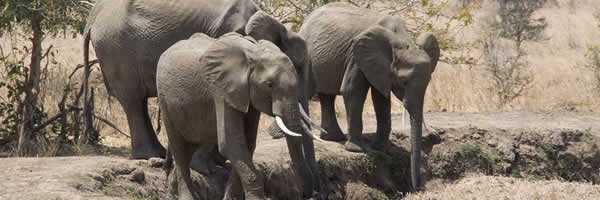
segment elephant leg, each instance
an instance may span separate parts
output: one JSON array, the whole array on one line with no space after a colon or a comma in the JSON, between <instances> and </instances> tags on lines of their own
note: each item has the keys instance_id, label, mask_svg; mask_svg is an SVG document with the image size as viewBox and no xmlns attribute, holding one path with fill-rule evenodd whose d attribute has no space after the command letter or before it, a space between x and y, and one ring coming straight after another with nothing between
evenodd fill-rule
<instances>
[{"instance_id":1,"label":"elephant leg","mask_svg":"<svg viewBox=\"0 0 600 200\"><path fill-rule=\"evenodd\" d=\"M367 93L370 85L362 73L358 73L354 80L352 84L348 86L347 91L344 95L344 99L347 116L348 132L349 138L345 145L345 149L351 152L366 152L362 142L362 129L363 131L362 113Z\"/></svg>"},{"instance_id":2,"label":"elephant leg","mask_svg":"<svg viewBox=\"0 0 600 200\"><path fill-rule=\"evenodd\" d=\"M252 161L253 156L256 146L257 132L260 116L259 112L251 108L248 114L245 118L246 140ZM241 180L239 175L236 170L232 170L226 186L225 195L224 199L244 199L244 192Z\"/></svg>"},{"instance_id":3,"label":"elephant leg","mask_svg":"<svg viewBox=\"0 0 600 200\"><path fill-rule=\"evenodd\" d=\"M177 136L169 138L169 147L172 152L175 162L177 185L178 192L177 193L178 199L200 199L192 193L193 184L190 173L190 162L195 149L192 145L187 144L182 137Z\"/></svg>"},{"instance_id":4,"label":"elephant leg","mask_svg":"<svg viewBox=\"0 0 600 200\"><path fill-rule=\"evenodd\" d=\"M377 90L371 90L371 95L376 115L377 127L376 133L376 137L372 147L377 150L384 150L388 147L389 137L391 130L391 107L390 98L386 97Z\"/></svg>"},{"instance_id":5,"label":"elephant leg","mask_svg":"<svg viewBox=\"0 0 600 200\"><path fill-rule=\"evenodd\" d=\"M327 134L322 132L320 136L321 139L331 141L345 141L346 139L339 126L337 120L335 112L335 95L328 95L319 93L319 97L321 106L321 113L322 117L321 126L328 132Z\"/></svg>"},{"instance_id":6,"label":"elephant leg","mask_svg":"<svg viewBox=\"0 0 600 200\"><path fill-rule=\"evenodd\" d=\"M157 157L164 158L166 153L165 149L160 143L152 127L151 121L148 112L148 102L146 97L133 97L124 95L122 96L117 96L126 114L131 136L131 147L132 149L131 158L136 159L147 159L153 157ZM129 91L129 94L136 94L136 91Z\"/></svg>"}]
</instances>

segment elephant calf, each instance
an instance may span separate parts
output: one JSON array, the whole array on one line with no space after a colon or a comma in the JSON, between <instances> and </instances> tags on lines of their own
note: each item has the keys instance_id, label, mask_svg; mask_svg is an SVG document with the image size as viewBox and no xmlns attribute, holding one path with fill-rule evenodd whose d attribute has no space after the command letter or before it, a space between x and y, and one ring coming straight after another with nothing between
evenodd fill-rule
<instances>
[{"instance_id":1,"label":"elephant calf","mask_svg":"<svg viewBox=\"0 0 600 200\"><path fill-rule=\"evenodd\" d=\"M438 42L432 33L424 33L419 36L415 45L409 35L403 21L397 17L381 14L368 9L359 8L347 3L330 3L312 12L303 24L299 33L306 40L313 80L313 86L309 88L305 97L310 98L314 93L318 93L321 105L322 126L328 133L321 133L321 139L338 141L346 139L338 125L334 108L334 100L337 95L343 95L348 118L348 138L345 147L348 151L359 152L365 151L365 145L361 143L362 129L362 112L367 93L370 87L377 121L377 136L372 147L382 150L388 145L391 128L390 92L403 102L411 117L411 171L413 187L418 188L420 184L419 168L421 147L421 132L424 95L439 58L440 52Z\"/></svg>"},{"instance_id":2,"label":"elephant calf","mask_svg":"<svg viewBox=\"0 0 600 200\"><path fill-rule=\"evenodd\" d=\"M242 36L236 33L228 33L216 40L198 32L186 40L179 41L162 54L158 63L156 82L159 101L164 116L169 145L169 151L173 154L177 171L180 198L188 199L193 197L190 191L192 185L189 168L191 158L198 145L207 144L218 144L218 149L221 154L231 161L233 169L226 188L225 199L242 199L244 195L248 199L264 199L264 180L251 161L256 144L258 122L261 112L275 117L277 124L286 133L289 151L295 171L302 176L305 196L310 196L313 187L312 174L317 171L304 161L302 139L298 133L309 134L307 122L301 119L298 102L296 73L291 60L272 43L264 40L256 42L251 38Z\"/></svg>"}]
</instances>

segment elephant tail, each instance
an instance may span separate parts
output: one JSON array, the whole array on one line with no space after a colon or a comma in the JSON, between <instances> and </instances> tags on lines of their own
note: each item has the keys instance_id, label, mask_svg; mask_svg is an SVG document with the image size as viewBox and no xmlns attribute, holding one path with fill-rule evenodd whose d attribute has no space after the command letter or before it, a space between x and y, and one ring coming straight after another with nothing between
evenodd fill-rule
<instances>
[{"instance_id":1,"label":"elephant tail","mask_svg":"<svg viewBox=\"0 0 600 200\"><path fill-rule=\"evenodd\" d=\"M91 41L90 32L90 28L86 27L84 33L84 43L83 50L84 56L83 54L84 60L84 72L87 76L87 72L88 74L90 69L89 55L90 39ZM88 80L83 80L86 81Z\"/></svg>"}]
</instances>

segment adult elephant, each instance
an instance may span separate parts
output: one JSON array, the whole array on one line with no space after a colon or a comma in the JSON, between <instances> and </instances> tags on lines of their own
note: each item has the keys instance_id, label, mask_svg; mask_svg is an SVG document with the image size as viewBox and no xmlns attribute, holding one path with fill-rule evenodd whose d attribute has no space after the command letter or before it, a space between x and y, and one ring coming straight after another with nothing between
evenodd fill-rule
<instances>
[{"instance_id":1,"label":"adult elephant","mask_svg":"<svg viewBox=\"0 0 600 200\"><path fill-rule=\"evenodd\" d=\"M229 32L236 32L242 34L247 34L257 39L266 39L272 41L290 57L297 71L301 72L306 69L306 49L304 40L292 32L288 32L282 24L260 11L251 0L173 0L169 1L149 0L103 0L97 2L88 18L84 34L84 64L88 67L89 49L89 41L93 44L104 78L106 87L110 95L116 97L126 113L131 137L131 158L138 159L146 159L152 157L164 157L166 151L160 144L153 129L148 113L147 98L156 96L156 66L160 55L169 47L179 40L188 38L194 33L204 33L212 37L218 37ZM307 149L312 149L312 140L306 139Z\"/></svg>"},{"instance_id":2,"label":"adult elephant","mask_svg":"<svg viewBox=\"0 0 600 200\"><path fill-rule=\"evenodd\" d=\"M261 112L274 117L280 128L286 132L289 151L295 171L302 176L305 196L310 197L312 193L312 170L304 160L302 144L302 139L298 133L311 134L307 124L301 117L296 90L298 84L294 67L291 60L276 46L270 42L263 40L258 41L233 33L227 34L216 40L198 32L189 39L178 42L163 53L159 60L156 79L159 102L164 116L169 142L169 149L174 156L177 173L183 181L179 181L180 198L189 200L192 196L190 190L192 183L189 172L189 166L192 155L199 144L218 144L219 152L231 161L233 170L226 187L225 199L244 199L244 194L247 199L264 199L264 180L251 161L256 146L257 130Z\"/></svg>"},{"instance_id":3,"label":"adult elephant","mask_svg":"<svg viewBox=\"0 0 600 200\"><path fill-rule=\"evenodd\" d=\"M411 117L411 169L412 183L415 189L420 186L420 160L423 114L423 104L425 92L440 55L438 42L432 33L423 33L416 40L416 44L412 42L403 21L397 17L382 14L345 3L330 3L312 12L302 26L299 34L306 40L314 83L314 87L308 87L307 98L318 92L321 106L322 126L328 133L321 133L321 139L337 141L346 140L337 123L334 107L334 100L337 95L343 95L348 121L348 137L344 149L354 152L364 152L366 147L361 141L362 133L362 110L368 90L372 87L371 94L376 114L377 125L376 138L372 146L376 149L383 149L388 145L391 128L390 91L403 102Z\"/></svg>"}]
</instances>

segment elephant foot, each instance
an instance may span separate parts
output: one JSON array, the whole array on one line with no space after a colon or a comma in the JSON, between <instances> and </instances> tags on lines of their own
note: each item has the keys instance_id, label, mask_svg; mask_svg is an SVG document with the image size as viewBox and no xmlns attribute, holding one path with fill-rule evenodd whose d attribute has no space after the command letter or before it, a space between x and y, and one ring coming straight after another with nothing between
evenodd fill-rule
<instances>
[{"instance_id":1,"label":"elephant foot","mask_svg":"<svg viewBox=\"0 0 600 200\"><path fill-rule=\"evenodd\" d=\"M275 123L272 123L267 129L268 134L272 136L273 139L278 139L284 137L284 133L279 129Z\"/></svg>"},{"instance_id":2,"label":"elephant foot","mask_svg":"<svg viewBox=\"0 0 600 200\"><path fill-rule=\"evenodd\" d=\"M201 158L195 157L197 158L193 158L190 164L190 168L201 174L205 176L207 176L211 175L215 173L217 168L215 161L209 158L199 159Z\"/></svg>"},{"instance_id":3,"label":"elephant foot","mask_svg":"<svg viewBox=\"0 0 600 200\"><path fill-rule=\"evenodd\" d=\"M327 133L321 133L320 138L327 141L332 141L337 142L342 141L346 141L347 139L344 134L343 134L340 132L331 132Z\"/></svg>"},{"instance_id":4,"label":"elephant foot","mask_svg":"<svg viewBox=\"0 0 600 200\"><path fill-rule=\"evenodd\" d=\"M148 147L140 148L136 148L132 149L131 154L131 159L142 159L146 160L154 157L161 158L165 158L166 152L166 150L161 146L146 146Z\"/></svg>"},{"instance_id":5,"label":"elephant foot","mask_svg":"<svg viewBox=\"0 0 600 200\"><path fill-rule=\"evenodd\" d=\"M172 200L177 199L178 189L177 170L172 170L169 173L168 177L167 175L167 193L168 199Z\"/></svg>"},{"instance_id":6,"label":"elephant foot","mask_svg":"<svg viewBox=\"0 0 600 200\"><path fill-rule=\"evenodd\" d=\"M362 145L362 143L356 140L350 140L345 143L345 149L350 152L355 152L359 153L366 152L366 150Z\"/></svg>"}]
</instances>

